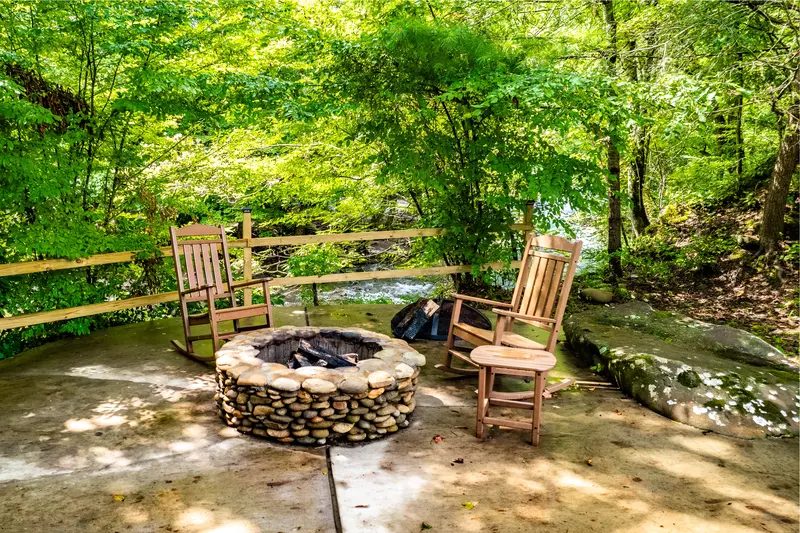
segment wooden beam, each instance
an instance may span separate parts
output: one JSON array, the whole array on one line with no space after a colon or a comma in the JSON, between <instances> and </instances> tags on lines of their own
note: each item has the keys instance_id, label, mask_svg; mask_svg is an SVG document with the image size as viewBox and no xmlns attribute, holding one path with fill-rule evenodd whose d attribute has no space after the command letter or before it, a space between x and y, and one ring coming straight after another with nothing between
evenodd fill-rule
<instances>
[{"instance_id":1,"label":"wooden beam","mask_svg":"<svg viewBox=\"0 0 800 533\"><path fill-rule=\"evenodd\" d=\"M177 292L167 292L153 295L93 304L65 309L34 313L4 318L0 318L0 331L16 328L95 315L174 301L178 299ZM270 281L271 286L307 285L314 283L326 283L421 276L443 275L461 272L469 272L473 269L471 265L450 266L366 272L356 272L311 276L277 278ZM502 263L494 263L483 266L485 270L490 267L496 269L504 267ZM519 268L519 262L512 262L510 268Z\"/></svg>"},{"instance_id":2,"label":"wooden beam","mask_svg":"<svg viewBox=\"0 0 800 533\"><path fill-rule=\"evenodd\" d=\"M391 239L437 236L443 235L445 230L434 228L424 228L420 229L398 230L367 232L361 232L338 234L325 234L259 238L251 239L251 246L268 246L299 245L317 243L368 241Z\"/></svg>"},{"instance_id":3,"label":"wooden beam","mask_svg":"<svg viewBox=\"0 0 800 533\"><path fill-rule=\"evenodd\" d=\"M433 267L409 269L361 272L353 272L312 276L285 277L272 279L270 286L306 285L314 283L327 283L381 279L389 279L401 277L408 277L442 275L472 271L472 265L454 265L456 266ZM503 263L492 263L484 266L484 270L489 268L498 269L503 268ZM512 262L510 268L519 268L519 262Z\"/></svg>"},{"instance_id":4,"label":"wooden beam","mask_svg":"<svg viewBox=\"0 0 800 533\"><path fill-rule=\"evenodd\" d=\"M99 265L129 262L133 260L142 252L138 251L132 252L118 252L106 254L101 254L72 260L68 259L54 259L7 264L0 264L0 277L68 269ZM172 250L169 248L161 248L159 250L167 257L172 257Z\"/></svg>"},{"instance_id":5,"label":"wooden beam","mask_svg":"<svg viewBox=\"0 0 800 533\"><path fill-rule=\"evenodd\" d=\"M117 300L64 309L22 315L6 318L0 318L0 331L20 327L35 325L117 311L174 301L178 299L177 291L121 300Z\"/></svg>"},{"instance_id":6,"label":"wooden beam","mask_svg":"<svg viewBox=\"0 0 800 533\"><path fill-rule=\"evenodd\" d=\"M252 236L252 226L251 213L250 209L245 209L243 213L242 232L242 239L246 244L243 253L243 277L244 281L248 281L252 280L252 250L250 240ZM244 289L243 303L245 307L252 305L252 288L248 287Z\"/></svg>"},{"instance_id":7,"label":"wooden beam","mask_svg":"<svg viewBox=\"0 0 800 533\"><path fill-rule=\"evenodd\" d=\"M296 245L331 242L348 242L435 236L443 235L446 230L434 228L424 228L420 229L398 230L336 234L305 235L299 236L256 238L248 240L250 247L265 246ZM0 264L0 277L54 271L100 265L120 263L133 261L143 251L132 251L99 254L73 260L67 259L54 259L6 264ZM233 248L247 248L248 241L244 239L228 241L228 247ZM164 257L172 257L172 248L165 247L158 249ZM528 226L521 224L510 225L511 230L525 230Z\"/></svg>"}]
</instances>

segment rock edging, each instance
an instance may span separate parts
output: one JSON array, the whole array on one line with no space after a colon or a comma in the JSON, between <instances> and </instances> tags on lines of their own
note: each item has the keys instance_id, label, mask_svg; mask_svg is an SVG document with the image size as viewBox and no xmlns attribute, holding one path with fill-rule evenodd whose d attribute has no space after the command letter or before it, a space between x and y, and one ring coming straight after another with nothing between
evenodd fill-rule
<instances>
[{"instance_id":1,"label":"rock edging","mask_svg":"<svg viewBox=\"0 0 800 533\"><path fill-rule=\"evenodd\" d=\"M239 335L225 345L216 353L217 385L216 400L220 417L230 426L241 432L287 443L320 445L337 440L356 442L379 438L409 425L409 417L416 407L414 398L420 367L425 365L425 358L404 341L358 328L323 328L286 326L279 328L268 328ZM320 367L306 367L291 369L281 363L265 361L264 357L282 358L291 351L293 342L312 338L330 339L356 349L364 359L354 367L331 369Z\"/></svg>"}]
</instances>

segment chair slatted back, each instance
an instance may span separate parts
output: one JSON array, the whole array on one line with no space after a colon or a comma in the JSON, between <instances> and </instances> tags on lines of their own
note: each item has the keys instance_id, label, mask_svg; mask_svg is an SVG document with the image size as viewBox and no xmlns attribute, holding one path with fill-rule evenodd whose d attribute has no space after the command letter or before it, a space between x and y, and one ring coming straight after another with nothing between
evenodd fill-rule
<instances>
[{"instance_id":1,"label":"chair slatted back","mask_svg":"<svg viewBox=\"0 0 800 533\"><path fill-rule=\"evenodd\" d=\"M554 320L554 323L517 319L548 331L557 332L559 328L579 258L582 242L578 240L574 243L557 236L537 236L530 233L523 254L517 282L512 298L512 312ZM552 253L546 250L556 251L567 255Z\"/></svg>"},{"instance_id":2,"label":"chair slatted back","mask_svg":"<svg viewBox=\"0 0 800 533\"><path fill-rule=\"evenodd\" d=\"M229 298L233 307L237 305L231 289L233 281L224 227L196 224L180 228L170 227L171 240L179 292L196 288L201 289L209 285L214 287L215 298ZM185 301L203 301L207 298L205 290L199 290L186 296ZM183 237L207 237L203 239L180 239Z\"/></svg>"}]
</instances>

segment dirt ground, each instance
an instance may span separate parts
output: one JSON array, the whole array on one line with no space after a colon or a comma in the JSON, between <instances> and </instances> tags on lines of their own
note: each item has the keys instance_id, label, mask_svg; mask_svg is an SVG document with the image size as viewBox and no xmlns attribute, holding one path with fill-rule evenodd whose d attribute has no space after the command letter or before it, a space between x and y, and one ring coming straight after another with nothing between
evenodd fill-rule
<instances>
[{"instance_id":1,"label":"dirt ground","mask_svg":"<svg viewBox=\"0 0 800 533\"><path fill-rule=\"evenodd\" d=\"M475 381L450 377L432 368L444 355L442 343L420 342L414 346L428 357L411 426L384 440L359 446L308 449L280 446L237 434L220 423L213 406L213 374L211 369L185 359L169 349L168 339L179 336L180 322L173 319L107 329L86 337L49 343L0 364L0 424L0 532L184 532L188 533L337 532L337 516L345 532L417 532L422 531L535 532L714 532L798 532L798 440L742 440L710 434L667 420L611 390L571 390L545 402L541 446L530 447L522 430L492 429L484 442L474 438ZM317 308L308 314L310 325L353 325L387 333L389 320L399 306L353 305ZM559 364L550 379L571 375L594 377L559 346ZM306 323L303 310L280 308L276 316L279 325ZM501 384L507 391L528 386L508 379Z\"/></svg>"}]
</instances>

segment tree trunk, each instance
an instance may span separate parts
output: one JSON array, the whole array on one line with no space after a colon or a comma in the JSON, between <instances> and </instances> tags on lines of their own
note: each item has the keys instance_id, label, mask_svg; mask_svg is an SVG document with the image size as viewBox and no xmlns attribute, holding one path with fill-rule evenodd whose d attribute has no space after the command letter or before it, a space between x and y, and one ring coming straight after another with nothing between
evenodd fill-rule
<instances>
[{"instance_id":1,"label":"tree trunk","mask_svg":"<svg viewBox=\"0 0 800 533\"><path fill-rule=\"evenodd\" d=\"M742 183L743 166L745 154L744 150L742 125L743 113L743 93L740 89L734 99L735 127L736 163L734 168L737 178L737 190L741 189ZM742 87L744 83L742 67L743 57L742 51L737 54L737 61L736 70L738 78L738 84Z\"/></svg>"},{"instance_id":2,"label":"tree trunk","mask_svg":"<svg viewBox=\"0 0 800 533\"><path fill-rule=\"evenodd\" d=\"M631 200L630 215L631 224L634 235L638 237L650 223L648 218L644 201L644 186L646 174L650 137L646 126L638 124L633 127L632 140L632 151L633 159L630 164L628 176L628 192ZM628 76L631 82L635 83L639 82L638 62L634 56L636 52L636 41L632 38L628 43L628 50L631 56L627 62ZM648 77L652 56L653 29L648 33L647 46L648 51L641 76L645 81ZM636 110L638 114L645 114L638 104Z\"/></svg>"},{"instance_id":3,"label":"tree trunk","mask_svg":"<svg viewBox=\"0 0 800 533\"><path fill-rule=\"evenodd\" d=\"M649 132L645 126L638 125L634 127L633 136L633 151L634 159L632 163L629 175L629 194L631 198L631 211L630 215L632 228L634 233L637 237L641 235L645 229L650 224L646 209L644 202L644 186L649 148Z\"/></svg>"},{"instance_id":4,"label":"tree trunk","mask_svg":"<svg viewBox=\"0 0 800 533\"><path fill-rule=\"evenodd\" d=\"M620 193L620 155L610 135L607 144L608 170L608 233L607 250L609 254L609 265L614 276L621 277L622 271L619 253L621 246L622 227ZM618 57L617 46L617 24L614 14L613 0L601 0L604 11L604 18L609 45L607 51L609 72L612 77L616 77L616 65Z\"/></svg>"},{"instance_id":5,"label":"tree trunk","mask_svg":"<svg viewBox=\"0 0 800 533\"><path fill-rule=\"evenodd\" d=\"M781 140L775 164L772 171L770 184L764 208L760 233L760 254L773 255L777 252L780 235L783 229L786 203L793 173L797 169L800 158L800 104L796 93L794 105L789 108L788 114L788 123Z\"/></svg>"}]
</instances>

